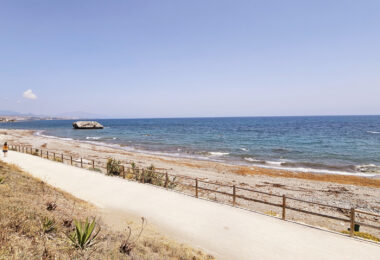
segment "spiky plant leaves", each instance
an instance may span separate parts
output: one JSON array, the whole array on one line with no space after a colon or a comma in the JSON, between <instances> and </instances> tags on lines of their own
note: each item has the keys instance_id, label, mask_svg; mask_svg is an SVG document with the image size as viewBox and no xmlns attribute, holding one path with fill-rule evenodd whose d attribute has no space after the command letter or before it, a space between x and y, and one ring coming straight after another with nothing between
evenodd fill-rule
<instances>
[{"instance_id":1,"label":"spiky plant leaves","mask_svg":"<svg viewBox=\"0 0 380 260\"><path fill-rule=\"evenodd\" d=\"M101 229L100 230L100 226L96 232L94 232L94 231L97 224L95 219L91 222L87 219L83 221L74 220L75 228L74 232L71 234L67 235L70 240L75 247L80 249L83 250L93 246L96 244L95 240L97 237Z\"/></svg>"}]
</instances>

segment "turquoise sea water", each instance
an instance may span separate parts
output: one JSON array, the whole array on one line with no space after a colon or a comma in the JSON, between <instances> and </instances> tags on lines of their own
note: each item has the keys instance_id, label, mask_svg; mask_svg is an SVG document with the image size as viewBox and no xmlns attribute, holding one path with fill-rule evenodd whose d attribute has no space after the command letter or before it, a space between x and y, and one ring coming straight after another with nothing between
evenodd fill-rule
<instances>
[{"instance_id":1,"label":"turquoise sea water","mask_svg":"<svg viewBox=\"0 0 380 260\"><path fill-rule=\"evenodd\" d=\"M29 129L39 130L38 134L98 143L120 147L124 149L182 157L189 157L203 160L226 161L232 163L275 168L287 168L320 172L345 173L363 175L380 175L380 116L322 116L320 117L255 117L233 118L189 118L167 119L115 119L97 120L106 127L101 130L73 130L71 120L35 121L8 123L0 123L0 128Z\"/></svg>"}]
</instances>

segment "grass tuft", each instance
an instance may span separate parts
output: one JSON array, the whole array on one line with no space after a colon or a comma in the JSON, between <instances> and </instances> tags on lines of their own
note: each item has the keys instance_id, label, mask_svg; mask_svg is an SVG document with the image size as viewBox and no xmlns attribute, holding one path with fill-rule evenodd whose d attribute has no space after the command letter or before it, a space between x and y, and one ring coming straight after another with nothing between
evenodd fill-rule
<instances>
[{"instance_id":1,"label":"grass tuft","mask_svg":"<svg viewBox=\"0 0 380 260\"><path fill-rule=\"evenodd\" d=\"M356 232L355 230L354 235L354 236L362 238L369 240L371 240L376 242L380 242L380 238L377 237L369 233L363 232ZM350 234L350 231L345 231L347 230L343 231L340 233L346 234Z\"/></svg>"}]
</instances>

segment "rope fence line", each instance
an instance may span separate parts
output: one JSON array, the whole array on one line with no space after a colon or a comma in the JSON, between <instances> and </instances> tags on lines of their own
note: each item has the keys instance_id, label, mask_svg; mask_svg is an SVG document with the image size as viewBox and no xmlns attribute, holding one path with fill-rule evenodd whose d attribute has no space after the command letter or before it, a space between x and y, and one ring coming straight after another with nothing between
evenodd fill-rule
<instances>
[{"instance_id":1,"label":"rope fence line","mask_svg":"<svg viewBox=\"0 0 380 260\"><path fill-rule=\"evenodd\" d=\"M310 201L299 199L284 195L280 195L241 187L234 185L212 182L177 174L171 174L155 169L137 167L132 163L127 163L127 165L123 164L118 164L120 177L125 179L134 180L143 183L148 183L155 185L161 186L167 189L179 185L188 189L194 193L191 195L197 198L202 198L201 191L220 194L227 196L232 198L231 205L236 207L238 199L250 202L265 204L282 209L281 219L286 220L286 214L288 210L335 220L350 223L349 234L352 238L354 235L355 226L358 225L380 230L380 226L374 225L368 223L356 221L356 218L359 214L373 216L379 223L380 215L378 214L364 211L353 208L346 208ZM46 149L37 149L30 146L10 145L10 150L24 153L28 153L37 156L62 163L69 162L70 165L82 168L86 168L92 170L99 170L99 168L106 170L106 174L110 174L107 164L93 160L88 160L81 157L76 159L71 155L65 155L61 153L52 152ZM294 201L311 205L317 205L321 207L327 207L348 213L349 217L345 218L333 216L290 206L287 201ZM250 194L258 194L280 199L280 203L271 202L256 198L250 198L239 193L241 190ZM218 186L219 188L230 189L231 192L208 188L201 185L206 184ZM187 183L179 182L178 179L185 179ZM160 184L153 184L154 177ZM148 182L146 176L150 178Z\"/></svg>"}]
</instances>

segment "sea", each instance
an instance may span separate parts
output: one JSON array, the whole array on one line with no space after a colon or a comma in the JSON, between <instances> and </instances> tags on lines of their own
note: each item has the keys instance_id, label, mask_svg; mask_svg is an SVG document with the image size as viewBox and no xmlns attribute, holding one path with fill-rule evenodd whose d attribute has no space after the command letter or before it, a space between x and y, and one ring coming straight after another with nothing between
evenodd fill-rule
<instances>
[{"instance_id":1,"label":"sea","mask_svg":"<svg viewBox=\"0 0 380 260\"><path fill-rule=\"evenodd\" d=\"M73 120L42 120L5 123L0 123L0 128L21 129L31 129L36 130L36 135L40 135L97 144L114 147L130 151L177 157L181 157L230 163L232 164L318 173L346 174L372 177L380 175L380 116L301 116L299 117L245 117L211 118L129 119L96 119L106 128L98 130L75 130L72 126Z\"/></svg>"}]
</instances>

